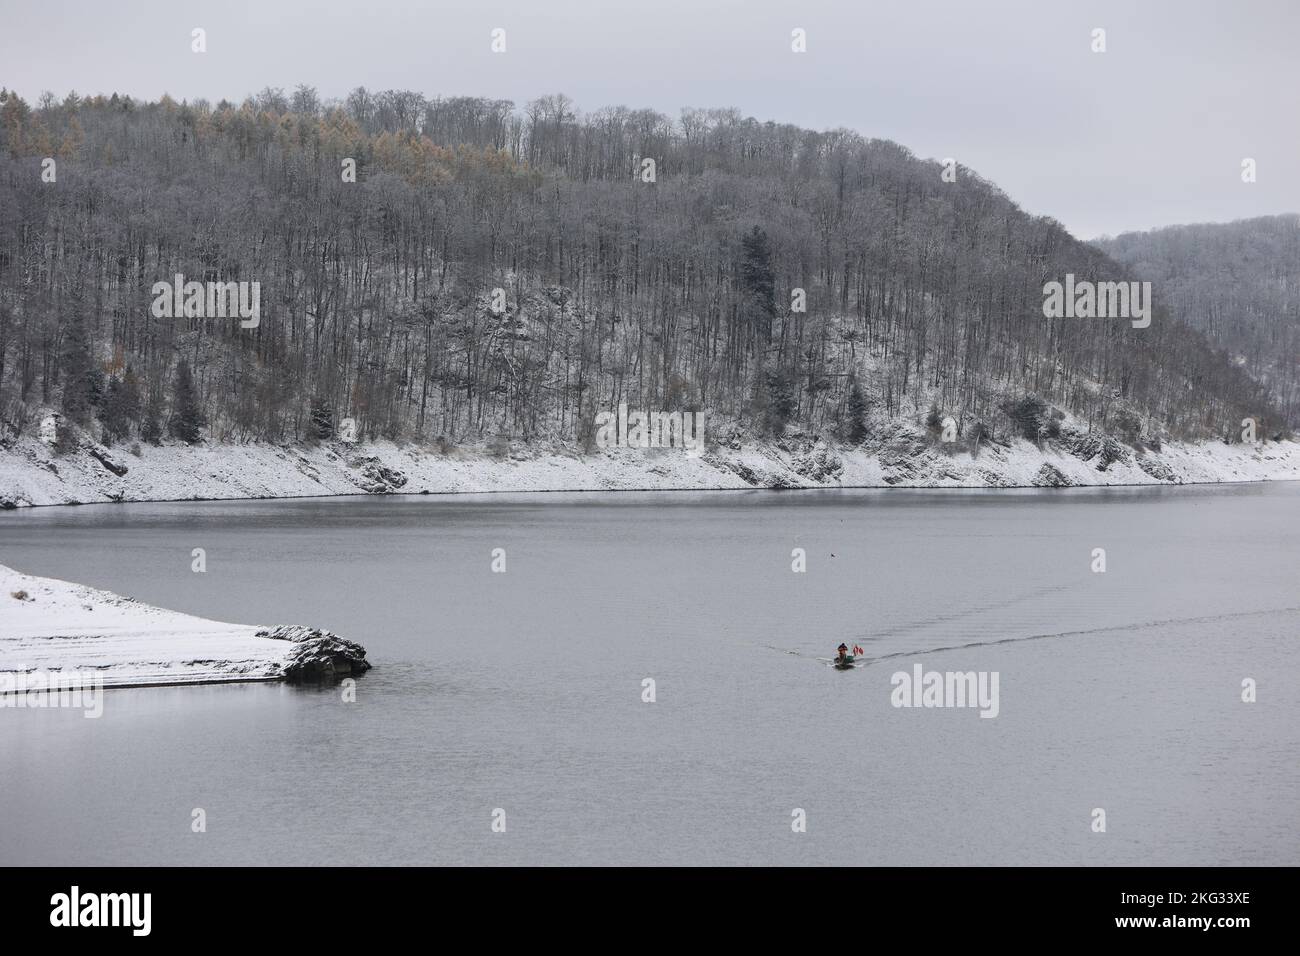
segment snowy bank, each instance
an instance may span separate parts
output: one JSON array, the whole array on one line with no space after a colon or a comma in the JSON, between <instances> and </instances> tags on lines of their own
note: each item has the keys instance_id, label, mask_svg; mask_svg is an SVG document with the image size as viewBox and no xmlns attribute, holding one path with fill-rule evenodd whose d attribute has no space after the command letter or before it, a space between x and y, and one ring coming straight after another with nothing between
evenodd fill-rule
<instances>
[{"instance_id":1,"label":"snowy bank","mask_svg":"<svg viewBox=\"0 0 1300 956\"><path fill-rule=\"evenodd\" d=\"M357 445L336 442L296 446L261 444L143 445L138 455L84 441L63 455L32 436L12 439L0 451L0 508L95 502L305 497L356 494L864 487L1041 487L1239 482L1300 479L1300 444L1290 441L1243 444L1165 442L1160 450L1132 448L1109 438L1036 443L1020 440L952 450L927 439L924 434L902 430L868 447L848 447L801 434L763 443L715 442L700 456L679 450L614 448L583 454L573 450L516 446L504 456L456 449L443 453L431 447L380 442Z\"/></svg>"},{"instance_id":2,"label":"snowy bank","mask_svg":"<svg viewBox=\"0 0 1300 956\"><path fill-rule=\"evenodd\" d=\"M343 676L368 670L364 648L327 632L299 626L264 627L221 623L150 606L110 592L55 579L30 576L0 565L0 676L53 672L102 681L103 686L120 686L262 680L312 680Z\"/></svg>"}]
</instances>

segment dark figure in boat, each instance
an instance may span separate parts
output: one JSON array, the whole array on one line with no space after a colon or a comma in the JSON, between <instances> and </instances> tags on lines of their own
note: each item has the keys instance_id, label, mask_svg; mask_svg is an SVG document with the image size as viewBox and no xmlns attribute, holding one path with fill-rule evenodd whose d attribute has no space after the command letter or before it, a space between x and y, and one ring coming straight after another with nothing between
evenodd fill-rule
<instances>
[{"instance_id":1,"label":"dark figure in boat","mask_svg":"<svg viewBox=\"0 0 1300 956\"><path fill-rule=\"evenodd\" d=\"M838 667L847 667L855 662L855 658L863 652L861 647L854 645L851 651L846 644L841 643L837 649L837 654L834 660L834 664Z\"/></svg>"}]
</instances>

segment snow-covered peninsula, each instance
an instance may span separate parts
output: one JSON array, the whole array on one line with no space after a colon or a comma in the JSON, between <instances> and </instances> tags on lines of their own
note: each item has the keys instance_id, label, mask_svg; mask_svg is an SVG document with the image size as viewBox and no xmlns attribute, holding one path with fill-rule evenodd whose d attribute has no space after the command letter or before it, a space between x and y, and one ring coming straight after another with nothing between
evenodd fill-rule
<instances>
[{"instance_id":1,"label":"snow-covered peninsula","mask_svg":"<svg viewBox=\"0 0 1300 956\"><path fill-rule=\"evenodd\" d=\"M23 675L52 674L92 681L98 686L138 686L266 680L307 680L340 677L369 670L364 648L327 632L297 625L270 627L221 623L155 607L106 591L55 579L31 576L0 565L0 692L23 687Z\"/></svg>"}]
</instances>

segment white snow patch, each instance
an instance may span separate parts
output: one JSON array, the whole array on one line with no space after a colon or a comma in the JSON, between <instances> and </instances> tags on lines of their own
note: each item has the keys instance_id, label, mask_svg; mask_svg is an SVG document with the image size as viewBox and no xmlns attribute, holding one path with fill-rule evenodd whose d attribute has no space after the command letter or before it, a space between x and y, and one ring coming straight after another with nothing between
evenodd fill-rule
<instances>
[{"instance_id":1,"label":"white snow patch","mask_svg":"<svg viewBox=\"0 0 1300 956\"><path fill-rule=\"evenodd\" d=\"M26 575L0 564L0 672L54 671L103 681L103 686L118 686L277 679L290 653L298 646L291 641L255 636L259 626L222 623L155 607L106 591L51 578Z\"/></svg>"}]
</instances>

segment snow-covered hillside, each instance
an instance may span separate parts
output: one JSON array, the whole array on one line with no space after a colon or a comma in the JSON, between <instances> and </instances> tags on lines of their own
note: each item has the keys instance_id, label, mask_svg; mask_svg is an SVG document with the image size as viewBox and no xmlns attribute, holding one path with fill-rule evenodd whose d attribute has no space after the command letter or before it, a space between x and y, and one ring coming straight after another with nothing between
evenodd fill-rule
<instances>
[{"instance_id":1,"label":"snow-covered hillside","mask_svg":"<svg viewBox=\"0 0 1300 956\"><path fill-rule=\"evenodd\" d=\"M1300 444L1290 441L1244 444L1165 442L1160 450L1139 450L1109 439L1089 443L1046 441L1041 446L1022 440L951 452L913 432L902 431L876 446L850 448L797 434L775 442L724 442L695 457L677 449L650 450L614 448L587 454L562 449L518 447L503 455L382 442L359 445L333 443L304 446L241 444L141 446L139 456L85 442L74 452L58 455L39 439L23 436L0 450L0 508L91 502L297 497L347 494L841 487L1022 487L1166 484L1300 479Z\"/></svg>"}]
</instances>

